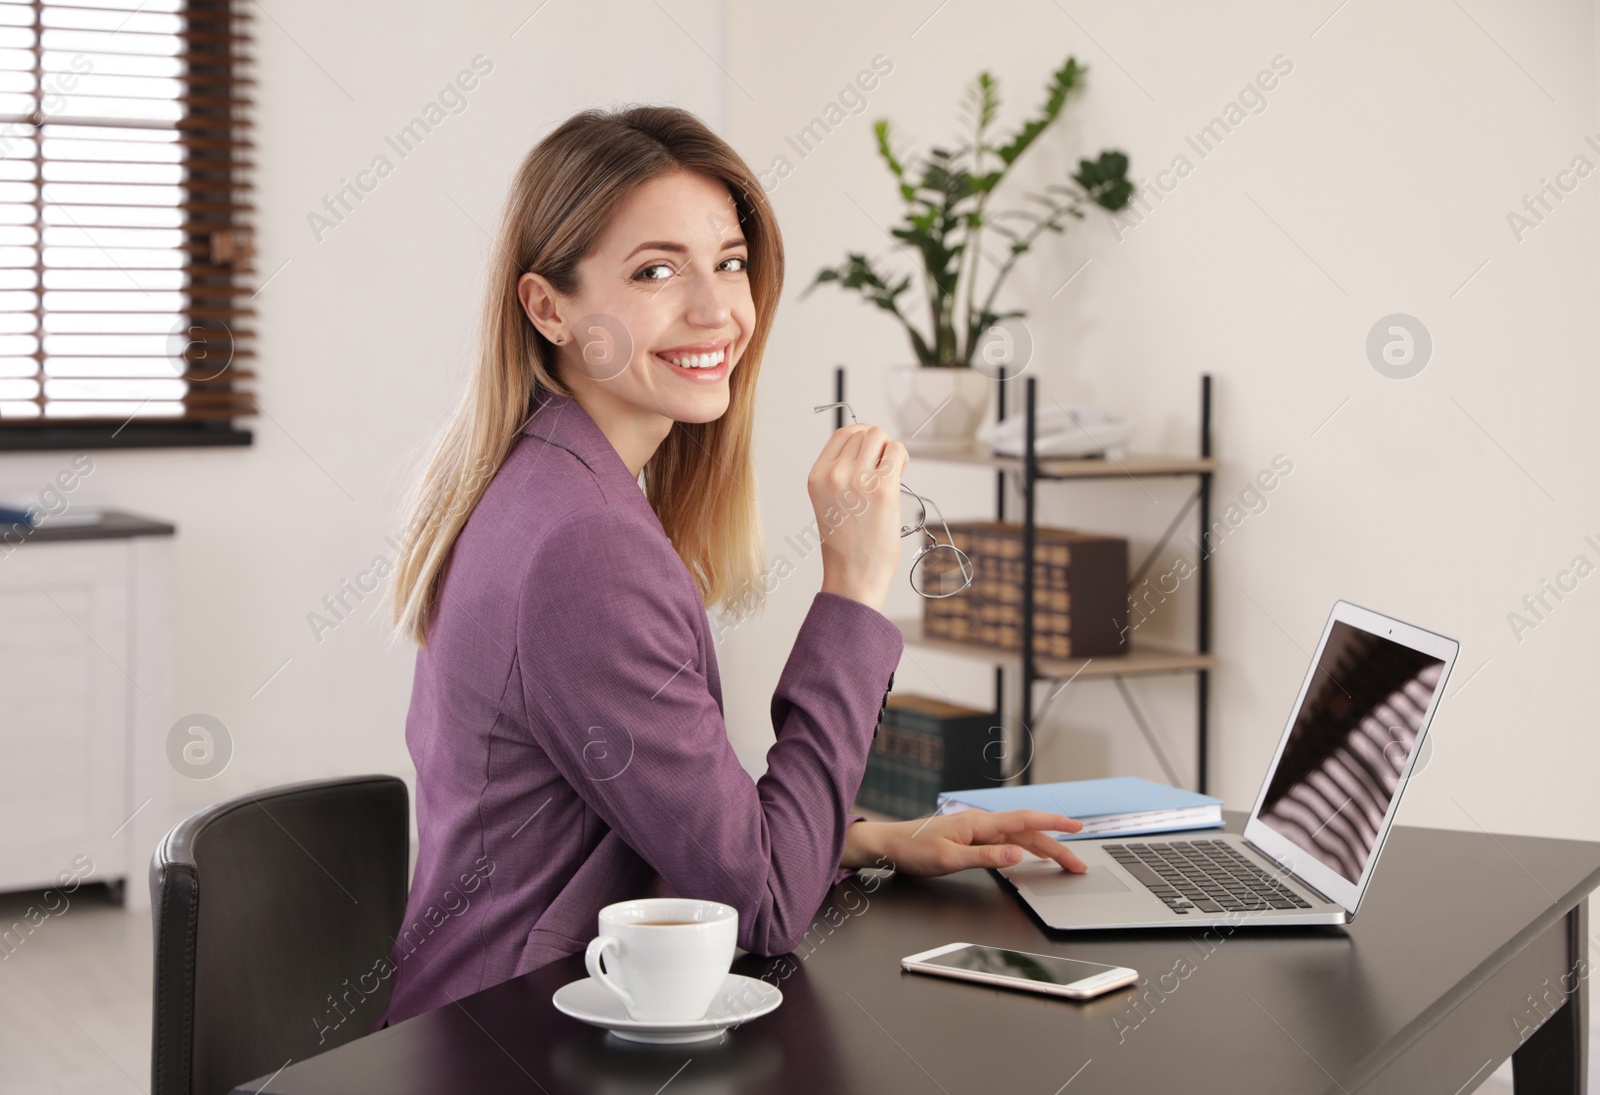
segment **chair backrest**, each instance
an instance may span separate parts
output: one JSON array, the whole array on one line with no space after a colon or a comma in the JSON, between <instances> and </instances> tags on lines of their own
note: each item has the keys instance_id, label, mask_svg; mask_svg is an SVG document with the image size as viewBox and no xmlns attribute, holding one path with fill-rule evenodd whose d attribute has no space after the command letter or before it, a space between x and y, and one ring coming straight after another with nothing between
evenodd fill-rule
<instances>
[{"instance_id":1,"label":"chair backrest","mask_svg":"<svg viewBox=\"0 0 1600 1095\"><path fill-rule=\"evenodd\" d=\"M150 881L154 923L154 987L152 1095L227 1095L234 1087L361 1036L386 1008L391 986L388 957L405 909L409 855L409 797L402 779L375 775L293 784L249 794L208 807L172 828L152 859Z\"/></svg>"}]
</instances>

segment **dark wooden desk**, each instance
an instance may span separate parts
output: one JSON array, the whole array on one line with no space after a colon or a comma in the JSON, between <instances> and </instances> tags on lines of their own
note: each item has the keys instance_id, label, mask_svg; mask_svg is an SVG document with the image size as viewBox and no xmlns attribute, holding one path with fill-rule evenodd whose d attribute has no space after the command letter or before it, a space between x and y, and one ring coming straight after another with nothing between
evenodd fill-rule
<instances>
[{"instance_id":1,"label":"dark wooden desk","mask_svg":"<svg viewBox=\"0 0 1600 1095\"><path fill-rule=\"evenodd\" d=\"M831 892L808 942L782 959L738 958L733 970L777 982L786 997L779 1010L731 1031L719 1042L665 1048L627 1043L557 1013L549 1000L556 987L585 976L581 954L287 1068L236 1090L274 1095L567 1092L781 1093L1118 1093L1469 1093L1512 1055L1520 1095L1583 1092L1587 1038L1587 895L1600 881L1600 844L1402 827L1395 829L1361 913L1349 928L1105 933L1074 937L1045 930L995 876L980 870L933 880L883 876L849 881ZM1137 967L1143 985L1082 1004L900 972L899 957L958 939Z\"/></svg>"}]
</instances>

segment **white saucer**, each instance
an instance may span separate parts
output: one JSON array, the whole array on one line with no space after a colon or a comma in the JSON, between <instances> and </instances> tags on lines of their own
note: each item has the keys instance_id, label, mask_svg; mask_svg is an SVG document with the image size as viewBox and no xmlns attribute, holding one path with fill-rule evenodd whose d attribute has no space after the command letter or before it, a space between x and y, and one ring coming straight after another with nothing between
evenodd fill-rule
<instances>
[{"instance_id":1,"label":"white saucer","mask_svg":"<svg viewBox=\"0 0 1600 1095\"><path fill-rule=\"evenodd\" d=\"M773 1011L783 1000L780 990L764 981L729 973L705 1017L694 1021L641 1021L630 1019L621 999L589 977L564 985L553 994L552 1003L562 1013L591 1025L609 1030L619 1038L639 1042L666 1044L696 1042L718 1038L725 1029Z\"/></svg>"}]
</instances>

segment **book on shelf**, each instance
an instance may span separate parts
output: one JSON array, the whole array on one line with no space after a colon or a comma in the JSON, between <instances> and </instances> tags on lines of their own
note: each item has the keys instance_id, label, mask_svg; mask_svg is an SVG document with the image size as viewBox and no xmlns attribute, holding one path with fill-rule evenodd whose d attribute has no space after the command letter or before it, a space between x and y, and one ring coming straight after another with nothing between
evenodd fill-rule
<instances>
[{"instance_id":1,"label":"book on shelf","mask_svg":"<svg viewBox=\"0 0 1600 1095\"><path fill-rule=\"evenodd\" d=\"M954 704L930 697L906 693L891 693L886 700L856 802L859 807L898 818L918 818L934 812L941 791L983 783L998 784L1001 777L1000 764L1004 752L993 712Z\"/></svg>"},{"instance_id":2,"label":"book on shelf","mask_svg":"<svg viewBox=\"0 0 1600 1095\"><path fill-rule=\"evenodd\" d=\"M40 515L36 523L40 527L53 528L84 527L98 525L104 520L106 509L101 505L76 503L60 513L52 515Z\"/></svg>"},{"instance_id":3,"label":"book on shelf","mask_svg":"<svg viewBox=\"0 0 1600 1095\"><path fill-rule=\"evenodd\" d=\"M69 505L67 509L52 515L34 506L24 506L0 503L0 527L11 527L20 526L24 528L44 527L55 528L78 527L97 525L104 519L105 506L80 503Z\"/></svg>"},{"instance_id":4,"label":"book on shelf","mask_svg":"<svg viewBox=\"0 0 1600 1095\"><path fill-rule=\"evenodd\" d=\"M1136 777L1109 778L1011 786L981 786L941 793L938 797L938 813L948 814L976 808L991 811L1027 809L1067 815L1083 823L1083 830L1074 834L1058 832L1051 834L1062 840L1135 835L1221 827L1224 823L1221 812L1223 800Z\"/></svg>"},{"instance_id":5,"label":"book on shelf","mask_svg":"<svg viewBox=\"0 0 1600 1095\"><path fill-rule=\"evenodd\" d=\"M1030 607L1034 654L1055 659L1126 654L1128 629L1119 622L1127 614L1128 539L1047 526L1034 526L1033 584ZM1024 614L1023 579L1024 525L1015 522L953 521L947 523L950 542L969 558L972 584L958 596L928 597L923 600L923 633L928 637L1012 651L1021 649ZM958 561L930 562L918 571L923 590L941 588Z\"/></svg>"}]
</instances>

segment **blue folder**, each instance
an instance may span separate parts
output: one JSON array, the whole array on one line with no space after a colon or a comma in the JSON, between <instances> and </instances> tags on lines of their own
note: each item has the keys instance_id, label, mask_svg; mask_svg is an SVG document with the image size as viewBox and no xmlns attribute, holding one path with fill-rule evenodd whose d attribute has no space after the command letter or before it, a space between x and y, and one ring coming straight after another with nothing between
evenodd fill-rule
<instances>
[{"instance_id":1,"label":"blue folder","mask_svg":"<svg viewBox=\"0 0 1600 1095\"><path fill-rule=\"evenodd\" d=\"M1222 827L1221 799L1134 777L1109 778L1013 786L999 786L944 792L939 797L939 812L956 812L948 807L954 803L990 811L1027 809L1064 814L1083 822L1085 829L1079 834L1058 834L1061 840Z\"/></svg>"}]
</instances>

